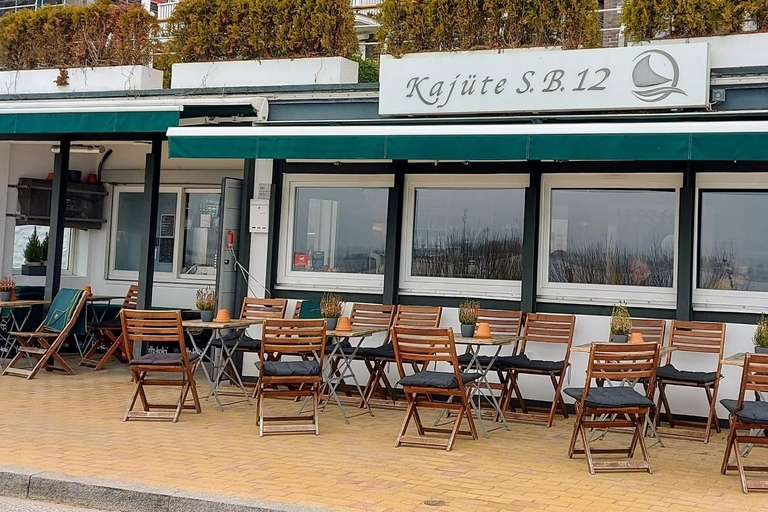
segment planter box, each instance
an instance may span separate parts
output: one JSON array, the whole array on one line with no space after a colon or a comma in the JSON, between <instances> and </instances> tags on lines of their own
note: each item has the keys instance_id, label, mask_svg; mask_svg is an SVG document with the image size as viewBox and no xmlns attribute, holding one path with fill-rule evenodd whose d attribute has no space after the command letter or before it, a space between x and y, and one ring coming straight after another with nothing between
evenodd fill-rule
<instances>
[{"instance_id":1,"label":"planter box","mask_svg":"<svg viewBox=\"0 0 768 512\"><path fill-rule=\"evenodd\" d=\"M31 276L46 276L47 270L47 266L41 265L22 265L22 275Z\"/></svg>"},{"instance_id":2,"label":"planter box","mask_svg":"<svg viewBox=\"0 0 768 512\"><path fill-rule=\"evenodd\" d=\"M708 37L673 39L662 39L642 42L634 44L660 46L674 44L699 43L706 42L710 44L710 68L727 68L768 66L768 51L758 51L759 48L768 48L768 32L761 32Z\"/></svg>"},{"instance_id":3,"label":"planter box","mask_svg":"<svg viewBox=\"0 0 768 512\"><path fill-rule=\"evenodd\" d=\"M284 59L253 61L238 61L191 63L174 64L172 68L171 89L194 89L260 86L331 84L358 83L358 63L341 57Z\"/></svg>"},{"instance_id":4,"label":"planter box","mask_svg":"<svg viewBox=\"0 0 768 512\"><path fill-rule=\"evenodd\" d=\"M163 72L146 66L116 66L112 67L84 68L68 68L68 85L59 86L55 83L60 74L59 69L51 69L8 71L0 72L0 94L37 94L71 92L84 92L142 90L162 89L163 79Z\"/></svg>"}]
</instances>

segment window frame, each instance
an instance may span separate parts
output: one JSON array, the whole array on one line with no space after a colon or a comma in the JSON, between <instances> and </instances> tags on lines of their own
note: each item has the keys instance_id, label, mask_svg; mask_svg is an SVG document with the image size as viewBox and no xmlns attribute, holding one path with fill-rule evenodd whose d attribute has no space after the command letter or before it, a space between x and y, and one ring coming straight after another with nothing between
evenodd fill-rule
<instances>
[{"instance_id":1,"label":"window frame","mask_svg":"<svg viewBox=\"0 0 768 512\"><path fill-rule=\"evenodd\" d=\"M283 191L281 201L281 207L284 215L279 227L278 256L278 270L275 288L287 290L315 290L322 291L330 289L350 293L383 293L384 275L331 272L304 272L292 270L293 254L293 243L295 224L296 189L300 187L323 188L382 188L388 192L394 185L394 174L345 174L325 175L306 173L288 173L283 176Z\"/></svg>"},{"instance_id":2,"label":"window frame","mask_svg":"<svg viewBox=\"0 0 768 512\"><path fill-rule=\"evenodd\" d=\"M530 174L406 174L404 195L401 254L401 269L399 279L399 295L468 297L507 300L521 300L522 280L513 281L485 279L412 276L412 265L413 243L416 212L416 188L455 189L526 189L530 182Z\"/></svg>"},{"instance_id":3,"label":"window frame","mask_svg":"<svg viewBox=\"0 0 768 512\"><path fill-rule=\"evenodd\" d=\"M608 174L590 173L568 174L555 173L542 175L541 190L541 203L538 257L537 301L548 303L572 303L611 306L621 301L630 306L669 309L676 309L678 280L680 193L683 182L683 173L612 173ZM671 191L675 192L673 284L671 288L619 285L571 283L549 283L549 257L550 253L552 189L585 189Z\"/></svg>"},{"instance_id":4,"label":"window frame","mask_svg":"<svg viewBox=\"0 0 768 512\"><path fill-rule=\"evenodd\" d=\"M70 234L69 245L67 253L68 257L67 260L67 267L61 269L61 275L66 276L74 276L76 263L75 257L75 253L77 249L77 242L76 238L78 229L74 228L66 227L64 228L70 230ZM11 275L23 275L21 267L12 266L11 271ZM14 244L15 242L15 228L19 226L14 225ZM39 227L48 227L50 230L50 226L36 226Z\"/></svg>"},{"instance_id":5,"label":"window frame","mask_svg":"<svg viewBox=\"0 0 768 512\"><path fill-rule=\"evenodd\" d=\"M180 280L185 282L202 280L215 282L217 271L211 275L201 274L184 274L182 271L183 267L184 251L187 242L186 231L186 215L182 221L179 214L176 219L181 219L177 222L175 239L181 239L181 243L175 248L178 258L178 265L175 265L177 277ZM221 187L203 187L197 186L182 187L180 200L184 203L178 208L184 216L186 213L186 196L189 194L209 194L218 192L219 195L220 219L223 214L221 210ZM218 236L221 237L221 232Z\"/></svg>"},{"instance_id":6,"label":"window frame","mask_svg":"<svg viewBox=\"0 0 768 512\"><path fill-rule=\"evenodd\" d=\"M155 277L158 282L175 283L199 283L209 285L215 284L216 274L210 276L201 274L185 275L181 274L181 267L183 256L183 247L185 240L182 217L185 213L185 194L197 192L212 193L221 193L221 187L200 185L171 185L167 186L160 186L159 193L171 193L176 194L176 200L174 238L178 243L174 243L173 272L155 271ZM120 193L143 193L143 187L134 185L114 185L112 192L112 200L109 231L107 280L128 280L135 281L138 277L138 271L115 270L115 263L118 216Z\"/></svg>"},{"instance_id":7,"label":"window frame","mask_svg":"<svg viewBox=\"0 0 768 512\"><path fill-rule=\"evenodd\" d=\"M715 192L759 192L768 194L768 173L761 173L708 172L697 173L696 180L695 209L695 222L694 226L695 240L692 266L693 278L692 305L695 311L709 311L762 314L766 311L766 301L768 301L768 292L731 290L715 290L699 288L699 258L701 247L701 239L702 193L706 191Z\"/></svg>"}]
</instances>

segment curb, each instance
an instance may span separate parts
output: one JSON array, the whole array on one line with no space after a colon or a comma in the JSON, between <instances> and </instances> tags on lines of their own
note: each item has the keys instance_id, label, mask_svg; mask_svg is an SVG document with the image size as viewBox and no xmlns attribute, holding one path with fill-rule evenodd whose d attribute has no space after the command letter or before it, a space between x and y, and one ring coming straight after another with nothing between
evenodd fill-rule
<instances>
[{"instance_id":1,"label":"curb","mask_svg":"<svg viewBox=\"0 0 768 512\"><path fill-rule=\"evenodd\" d=\"M0 495L9 497L41 501L116 512L328 512L325 509L253 500L159 488L136 484L81 477L74 477L55 473L0 466Z\"/></svg>"}]
</instances>

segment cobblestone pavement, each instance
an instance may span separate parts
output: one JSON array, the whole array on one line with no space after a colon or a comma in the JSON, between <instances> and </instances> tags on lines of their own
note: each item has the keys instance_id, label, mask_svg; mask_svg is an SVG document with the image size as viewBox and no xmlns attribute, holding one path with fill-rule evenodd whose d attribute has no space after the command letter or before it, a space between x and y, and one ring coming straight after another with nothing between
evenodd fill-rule
<instances>
[{"instance_id":1,"label":"cobblestone pavement","mask_svg":"<svg viewBox=\"0 0 768 512\"><path fill-rule=\"evenodd\" d=\"M707 510L748 512L766 510L766 495L741 493L737 475L721 476L719 472L726 434L714 435L710 444L667 437L665 449L657 445L650 450L655 473L618 473L590 475L584 459L567 459L567 447L573 420L558 420L552 428L511 422L511 431L498 430L477 441L459 439L452 452L410 447L394 448L394 441L405 412L375 409L375 417L360 416L345 424L333 404L321 415L320 435L258 437L254 407L239 403L220 412L212 401L203 403L203 414L184 413L178 424L121 421L132 389L127 369L116 364L100 372L80 367L76 376L42 373L32 381L0 376L0 431L4 432L3 465L176 489L346 510L386 511L483 510L696 511ZM285 401L270 401L268 411L294 412L297 404ZM610 434L604 443L628 442L626 434ZM176 391L151 390L172 400ZM768 453L756 449L751 457L765 458ZM205 388L201 372L198 376L200 392Z\"/></svg>"}]
</instances>

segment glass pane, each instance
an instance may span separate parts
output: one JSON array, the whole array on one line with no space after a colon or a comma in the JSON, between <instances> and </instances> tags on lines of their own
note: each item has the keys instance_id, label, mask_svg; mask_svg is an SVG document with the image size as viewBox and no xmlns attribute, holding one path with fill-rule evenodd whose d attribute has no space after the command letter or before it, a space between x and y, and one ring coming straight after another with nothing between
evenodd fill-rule
<instances>
[{"instance_id":1,"label":"glass pane","mask_svg":"<svg viewBox=\"0 0 768 512\"><path fill-rule=\"evenodd\" d=\"M524 189L455 189L421 188L416 190L416 196L412 264L412 276L509 280L522 280L522 238L524 207Z\"/></svg>"},{"instance_id":2,"label":"glass pane","mask_svg":"<svg viewBox=\"0 0 768 512\"><path fill-rule=\"evenodd\" d=\"M768 233L765 228L765 215L768 210L768 192L748 192L703 192L701 198L701 208L698 287L705 289L754 291L768 291Z\"/></svg>"},{"instance_id":3,"label":"glass pane","mask_svg":"<svg viewBox=\"0 0 768 512\"><path fill-rule=\"evenodd\" d=\"M139 271L141 237L144 223L143 192L123 192L118 195L119 200L117 218L117 225L115 245L115 270L126 271ZM176 206L177 197L175 193L159 193L157 231L158 241L155 252L155 272L173 272L173 265Z\"/></svg>"},{"instance_id":4,"label":"glass pane","mask_svg":"<svg viewBox=\"0 0 768 512\"><path fill-rule=\"evenodd\" d=\"M28 241L36 226L25 225L25 226L15 226L15 233L13 257L13 268L20 268L25 262L23 254ZM62 255L62 270L70 270L70 253L72 230L71 228L65 228L64 233L64 239ZM37 233L41 243L45 236L49 231L49 226L37 226Z\"/></svg>"},{"instance_id":5,"label":"glass pane","mask_svg":"<svg viewBox=\"0 0 768 512\"><path fill-rule=\"evenodd\" d=\"M674 263L676 194L672 191L557 189L551 193L551 209L549 275L549 282L667 287L673 287Z\"/></svg>"},{"instance_id":6,"label":"glass pane","mask_svg":"<svg viewBox=\"0 0 768 512\"><path fill-rule=\"evenodd\" d=\"M388 188L355 188L297 187L296 192L295 217L293 239L293 258L292 267L293 271L336 272L366 274L383 274L384 268Z\"/></svg>"},{"instance_id":7,"label":"glass pane","mask_svg":"<svg viewBox=\"0 0 768 512\"><path fill-rule=\"evenodd\" d=\"M219 241L219 214L221 193L188 193L186 197L185 240L182 273L187 274L209 275L213 276L216 272L217 256Z\"/></svg>"}]
</instances>

